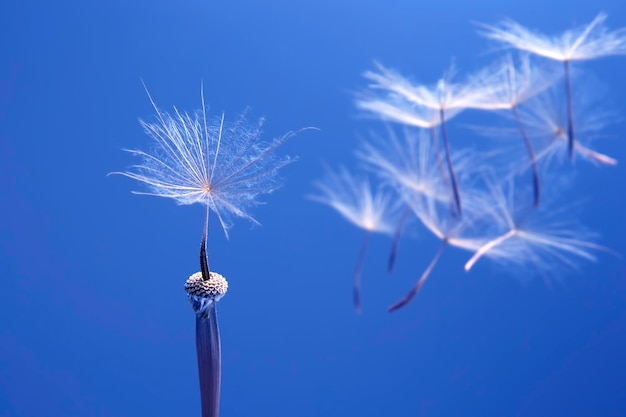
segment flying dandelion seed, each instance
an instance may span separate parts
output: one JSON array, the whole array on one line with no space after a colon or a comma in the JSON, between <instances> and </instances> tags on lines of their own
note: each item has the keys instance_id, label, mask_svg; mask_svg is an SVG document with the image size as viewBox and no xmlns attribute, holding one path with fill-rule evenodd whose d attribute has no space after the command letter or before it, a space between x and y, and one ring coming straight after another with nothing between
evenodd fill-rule
<instances>
[{"instance_id":1,"label":"flying dandelion seed","mask_svg":"<svg viewBox=\"0 0 626 417\"><path fill-rule=\"evenodd\" d=\"M454 206L457 214L462 215L462 206L458 184L450 153L450 148L446 125L446 121L468 108L472 107L478 102L482 102L485 91L479 85L469 82L464 84L453 82L454 70L448 71L434 86L414 85L400 75L377 64L378 72L367 71L364 76L373 82L369 87L373 90L382 90L388 94L382 98L364 98L357 100L357 107L377 114L384 119L408 125L430 129L433 143L437 143L434 127L439 126L444 147L444 151L448 173L454 199Z\"/></svg>"},{"instance_id":2,"label":"flying dandelion seed","mask_svg":"<svg viewBox=\"0 0 626 417\"><path fill-rule=\"evenodd\" d=\"M416 192L407 188L399 189L402 199L411 209L413 213L426 229L430 231L441 243L433 258L412 289L403 297L388 308L389 313L395 311L405 306L416 296L439 262L447 247L451 246L473 253L488 242L488 238L482 236L481 231L485 226L478 220L484 217L483 213L488 204L484 194L473 183L473 178L480 170L480 165L469 153L466 157L468 170L463 176L464 182L461 190L463 201L467 202L463 217L454 216L435 194Z\"/></svg>"},{"instance_id":3,"label":"flying dandelion seed","mask_svg":"<svg viewBox=\"0 0 626 417\"><path fill-rule=\"evenodd\" d=\"M485 92L481 102L474 103L474 108L485 110L509 110L513 117L528 154L532 174L533 186L533 201L536 208L539 204L540 194L540 181L535 152L523 122L520 118L519 106L523 103L552 86L558 78L557 73L537 68L531 61L529 55L522 53L516 63L512 55L508 55L495 65L484 70L475 75L476 82L485 86Z\"/></svg>"},{"instance_id":4,"label":"flying dandelion seed","mask_svg":"<svg viewBox=\"0 0 626 417\"><path fill-rule=\"evenodd\" d=\"M595 59L613 55L626 55L626 28L613 31L608 31L604 25L607 15L601 12L594 20L584 27L566 31L560 36L550 37L532 31L511 20L502 21L499 26L481 25L485 30L481 33L486 37L514 48L557 61L563 62L568 121L567 126L568 150L571 159L574 154L574 113L572 101L572 92L570 76L570 62Z\"/></svg>"},{"instance_id":5,"label":"flying dandelion seed","mask_svg":"<svg viewBox=\"0 0 626 417\"><path fill-rule=\"evenodd\" d=\"M371 141L365 142L357 153L357 157L364 162L367 169L378 176L383 183L393 188L401 195L407 193L424 194L442 204L448 204L453 198L450 191L444 166L439 153L434 144L426 135L425 131L405 127L400 138L392 129L387 129L387 134L383 137L373 137ZM400 217L394 236L388 262L388 273L393 270L403 228L411 213L411 209L407 207L404 214ZM470 170L468 164L476 164L478 159L469 156L470 152L463 152L453 153L451 158L461 182L465 182L465 176Z\"/></svg>"},{"instance_id":6,"label":"flying dandelion seed","mask_svg":"<svg viewBox=\"0 0 626 417\"><path fill-rule=\"evenodd\" d=\"M554 205L556 193L548 193L550 197L540 207L535 207L520 196L525 196L525 186L518 190L513 179L498 183L491 177L483 173L482 177L487 187L487 192L475 186L471 193L466 186L464 198L475 203L463 218L452 218L437 201L424 194L406 194L405 198L422 224L441 241L440 247L416 284L407 295L388 308L394 311L408 304L419 291L436 266L447 247L452 246L473 253L463 268L469 272L480 259L485 258L510 267L515 271L530 267L548 280L557 275L561 266L571 269L577 269L579 260L595 261L597 251L612 252L596 243L597 235L584 228L573 216L576 211L573 205ZM562 189L562 180L557 189Z\"/></svg>"},{"instance_id":7,"label":"flying dandelion seed","mask_svg":"<svg viewBox=\"0 0 626 417\"><path fill-rule=\"evenodd\" d=\"M141 159L140 163L131 167L128 171L114 173L134 179L146 185L148 190L135 193L171 198L180 204L200 203L206 206L204 225L200 248L200 272L191 276L184 286L196 316L196 343L200 384L202 417L217 417L219 413L221 374L221 348L216 304L226 292L228 285L224 278L209 269L208 242L209 213L214 211L226 236L233 216L245 218L256 224L257 220L249 214L249 208L259 204L258 196L270 193L279 187L278 170L295 160L288 157L276 158L273 152L299 132L290 132L267 143L261 140L263 118L256 124L249 124L244 114L234 123L226 122L224 116L208 118L203 92L201 92L202 109L191 114L174 109L172 114L159 110L148 92L148 96L156 112L156 122L139 121L154 143L152 151L127 150Z\"/></svg>"},{"instance_id":8,"label":"flying dandelion seed","mask_svg":"<svg viewBox=\"0 0 626 417\"><path fill-rule=\"evenodd\" d=\"M537 161L547 165L557 165L559 157L568 146L567 127L567 118L562 101L558 98L560 90L553 88L533 98L520 107L520 120L526 126L529 136L536 142L538 150L536 156ZM574 157L598 165L613 166L617 164L617 160L592 149L592 141L600 136L600 132L614 120L614 114L600 109L584 94L584 90L579 89L573 100L575 107L574 115L577 121L577 139L574 145Z\"/></svg>"},{"instance_id":9,"label":"flying dandelion seed","mask_svg":"<svg viewBox=\"0 0 626 417\"><path fill-rule=\"evenodd\" d=\"M337 173L327 169L327 176L323 181L319 181L314 184L320 191L319 195L309 196L313 200L328 205L341 214L346 220L365 231L365 233L354 271L353 282L353 301L356 311L361 312L361 275L364 260L371 234L376 233L391 234L394 229L394 219L398 208L392 201L392 194L380 188L373 191L369 181L365 179L359 179L350 174L345 168L341 168Z\"/></svg>"},{"instance_id":10,"label":"flying dandelion seed","mask_svg":"<svg viewBox=\"0 0 626 417\"><path fill-rule=\"evenodd\" d=\"M543 275L554 275L554 270L561 265L576 270L578 260L596 261L595 251L611 252L596 243L598 236L584 228L572 215L577 212L573 205L555 205L555 193L550 194L552 199L538 208L529 209L528 205L520 201L514 182L510 180L498 185L492 180L488 180L491 197L490 210L485 211L485 217L481 221L487 226L484 233L490 240L480 247L466 263L464 268L467 272L483 257L505 264L518 267L532 266ZM563 188L562 183L556 188Z\"/></svg>"}]
</instances>

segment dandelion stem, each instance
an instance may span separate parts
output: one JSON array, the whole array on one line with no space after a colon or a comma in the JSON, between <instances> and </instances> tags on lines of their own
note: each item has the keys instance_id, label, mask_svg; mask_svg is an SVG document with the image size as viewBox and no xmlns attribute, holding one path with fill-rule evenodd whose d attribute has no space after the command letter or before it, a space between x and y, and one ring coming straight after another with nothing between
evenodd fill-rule
<instances>
[{"instance_id":1,"label":"dandelion stem","mask_svg":"<svg viewBox=\"0 0 626 417\"><path fill-rule=\"evenodd\" d=\"M221 350L220 337L217 314L216 303L213 303L207 318L196 316L196 345L200 387L202 417L219 417L219 412L220 393L221 377Z\"/></svg>"},{"instance_id":2,"label":"dandelion stem","mask_svg":"<svg viewBox=\"0 0 626 417\"><path fill-rule=\"evenodd\" d=\"M387 309L390 313L402 307L411 301L412 298L417 294L432 271L437 264L443 253L448 244L448 239L444 238L437 252L415 286L413 288L407 295L391 306Z\"/></svg>"},{"instance_id":3,"label":"dandelion stem","mask_svg":"<svg viewBox=\"0 0 626 417\"><path fill-rule=\"evenodd\" d=\"M456 212L460 217L462 215L462 211L461 204L460 194L456 177L454 171L449 147L445 121L444 109L441 107L440 112L441 128L444 147L449 176L451 181L452 189L456 211Z\"/></svg>"},{"instance_id":4,"label":"dandelion stem","mask_svg":"<svg viewBox=\"0 0 626 417\"><path fill-rule=\"evenodd\" d=\"M219 413L220 390L221 378L221 350L219 328L217 318L217 313L216 304L214 301L208 312L208 317L196 316L196 344L201 400L202 417L218 417ZM201 243L200 254L200 262L202 278L205 282L210 279L210 273L207 247L208 233L209 205L207 204L206 209L204 229Z\"/></svg>"},{"instance_id":5,"label":"dandelion stem","mask_svg":"<svg viewBox=\"0 0 626 417\"><path fill-rule=\"evenodd\" d=\"M371 233L370 231L367 231L364 236L357 260L354 272L353 283L353 301L355 309L360 314L362 310L361 299L361 274L365 256L368 246Z\"/></svg>"},{"instance_id":6,"label":"dandelion stem","mask_svg":"<svg viewBox=\"0 0 626 417\"><path fill-rule=\"evenodd\" d=\"M404 226L411 212L411 208L407 207L404 212L397 226L394 236L391 250L389 255L387 271L390 275L393 272L398 249L400 240Z\"/></svg>"},{"instance_id":7,"label":"dandelion stem","mask_svg":"<svg viewBox=\"0 0 626 417\"><path fill-rule=\"evenodd\" d=\"M512 106L511 109L514 115L518 129L519 129L527 151L531 161L531 166L533 178L533 192L534 198L533 203L536 208L539 204L540 194L540 184L536 158L534 150L521 120L517 106Z\"/></svg>"},{"instance_id":8,"label":"dandelion stem","mask_svg":"<svg viewBox=\"0 0 626 417\"><path fill-rule=\"evenodd\" d=\"M565 59L564 64L564 75L566 96L567 106L568 128L568 150L570 159L572 159L574 154L574 128L572 96L571 90L570 69L570 61Z\"/></svg>"}]
</instances>

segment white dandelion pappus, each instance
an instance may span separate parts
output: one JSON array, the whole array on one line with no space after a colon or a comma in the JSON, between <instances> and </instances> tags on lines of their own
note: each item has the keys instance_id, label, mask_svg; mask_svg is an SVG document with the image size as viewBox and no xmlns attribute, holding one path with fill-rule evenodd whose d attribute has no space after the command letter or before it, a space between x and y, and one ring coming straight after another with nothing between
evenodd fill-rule
<instances>
[{"instance_id":1,"label":"white dandelion pappus","mask_svg":"<svg viewBox=\"0 0 626 417\"><path fill-rule=\"evenodd\" d=\"M548 273L553 277L556 269L561 266L576 270L579 260L596 261L596 251L610 251L596 243L598 236L584 228L573 216L576 211L574 205L557 205L555 201L546 201L538 209L519 202L513 180L498 184L492 180L487 183L491 194L490 210L485 212L486 217L482 219L483 223L491 226L485 231L485 235L489 240L474 253L464 266L466 271L471 270L475 263L484 257L500 263L517 266L516 268L531 266L544 275Z\"/></svg>"},{"instance_id":2,"label":"white dandelion pappus","mask_svg":"<svg viewBox=\"0 0 626 417\"><path fill-rule=\"evenodd\" d=\"M171 198L180 204L200 203L207 206L207 219L209 208L216 214L227 237L232 215L245 218L257 224L257 220L249 214L250 207L259 204L258 195L270 193L280 186L278 170L295 160L289 157L276 158L273 152L299 132L290 132L269 142L263 142L261 138L263 119L254 124L250 124L243 113L235 123L226 122L223 113L220 117L208 118L203 93L201 110L191 114L174 109L173 115L158 109L148 92L151 102L156 112L157 122L140 121L147 134L155 141L152 151L126 150L141 159L141 163L133 166L127 171L114 173L129 177L147 185L150 191L135 191L135 193Z\"/></svg>"},{"instance_id":3,"label":"white dandelion pappus","mask_svg":"<svg viewBox=\"0 0 626 417\"><path fill-rule=\"evenodd\" d=\"M365 72L364 77L372 81L369 88L387 93L387 98L395 98L404 100L407 104L414 108L420 106L434 111L438 120L426 118L419 127L431 127L443 122L439 112L444 111L444 120L449 120L464 110L473 106L476 101L481 99L484 92L479 86L470 80L466 83L453 82L455 72L453 67L433 86L414 84L401 75L385 67L381 64L375 63L378 72L370 71ZM368 100L357 100L357 105Z\"/></svg>"},{"instance_id":4,"label":"white dandelion pappus","mask_svg":"<svg viewBox=\"0 0 626 417\"><path fill-rule=\"evenodd\" d=\"M508 54L493 64L473 75L474 82L479 85L483 93L480 98L472 103L472 109L489 110L510 110L547 89L563 76L545 65L539 66L528 53L521 53L515 56Z\"/></svg>"},{"instance_id":5,"label":"white dandelion pappus","mask_svg":"<svg viewBox=\"0 0 626 417\"><path fill-rule=\"evenodd\" d=\"M498 26L479 24L486 30L480 34L486 37L511 46L515 48L558 61L589 60L614 55L626 54L626 27L613 31L608 31L604 24L607 17L606 13L599 13L592 22L585 26L566 31L559 36L550 37L528 29L513 20L505 20Z\"/></svg>"},{"instance_id":6,"label":"white dandelion pappus","mask_svg":"<svg viewBox=\"0 0 626 417\"><path fill-rule=\"evenodd\" d=\"M320 195L310 195L310 199L332 207L351 223L366 231L387 234L393 232L393 223L390 216L394 211L391 194L379 188L373 191L368 179L355 177L342 166L337 173L327 168L327 175L324 180L313 183L320 191Z\"/></svg>"},{"instance_id":7,"label":"white dandelion pappus","mask_svg":"<svg viewBox=\"0 0 626 417\"><path fill-rule=\"evenodd\" d=\"M390 192L379 187L374 191L367 179L355 177L342 166L337 173L327 168L327 175L324 180L313 183L319 190L321 194L309 196L310 199L329 206L336 210L342 217L361 229L366 230L355 267L353 281L353 300L356 311L361 312L361 298L360 293L362 268L371 233L393 234L398 205L394 201Z\"/></svg>"},{"instance_id":8,"label":"white dandelion pappus","mask_svg":"<svg viewBox=\"0 0 626 417\"><path fill-rule=\"evenodd\" d=\"M400 138L391 128L385 137L373 137L373 140L365 142L357 152L357 157L364 163L366 168L377 175L383 182L396 190L401 195L408 193L424 194L433 199L442 203L452 203L452 197L445 170L444 163L435 145L425 131L405 127ZM452 160L459 178L459 183L463 183L468 175L472 174L476 164L480 162L476 155L467 149L452 153Z\"/></svg>"},{"instance_id":9,"label":"white dandelion pappus","mask_svg":"<svg viewBox=\"0 0 626 417\"><path fill-rule=\"evenodd\" d=\"M562 102L558 97L560 91L550 89L528 101L520 107L520 121L525 127L529 136L535 143L537 162L544 165L552 165L559 161L559 157L567 147L568 143L567 132L567 114ZM574 145L574 158L585 160L597 165L613 166L617 165L618 160L592 149L593 141L600 136L600 131L613 121L615 114L597 108L591 100L579 91L573 98L575 109L574 115L577 120L578 139Z\"/></svg>"}]
</instances>

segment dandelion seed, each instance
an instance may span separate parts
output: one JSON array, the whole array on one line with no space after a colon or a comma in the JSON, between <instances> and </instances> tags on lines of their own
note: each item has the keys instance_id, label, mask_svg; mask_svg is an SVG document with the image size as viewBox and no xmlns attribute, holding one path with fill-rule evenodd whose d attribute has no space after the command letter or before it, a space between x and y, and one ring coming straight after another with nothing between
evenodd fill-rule
<instances>
[{"instance_id":1,"label":"dandelion seed","mask_svg":"<svg viewBox=\"0 0 626 417\"><path fill-rule=\"evenodd\" d=\"M439 248L413 288L403 297L387 309L391 312L397 310L406 305L416 296L440 260L445 250L449 246L456 247L465 251L474 252L488 242L488 238L482 235L481 231L486 226L477 220L484 218L484 211L488 206L484 194L472 184L468 174L466 184L460 189L463 195L463 201L467 202L463 217L454 216L447 209L447 205L442 205L440 201L428 194L411 192L407 190L402 193L402 198L406 202L423 225L436 237L441 241Z\"/></svg>"},{"instance_id":2,"label":"dandelion seed","mask_svg":"<svg viewBox=\"0 0 626 417\"><path fill-rule=\"evenodd\" d=\"M373 90L382 90L388 94L385 98L363 99L357 100L357 106L361 108L378 114L385 119L410 125L430 129L433 142L437 142L434 131L435 126L440 126L447 166L457 214L461 216L462 210L458 183L452 163L446 126L446 121L480 101L485 92L473 83L462 84L451 82L455 71L451 70L433 86L413 85L403 77L377 63L378 72L367 71L364 76L373 82L369 87Z\"/></svg>"},{"instance_id":3,"label":"dandelion seed","mask_svg":"<svg viewBox=\"0 0 626 417\"><path fill-rule=\"evenodd\" d=\"M394 217L398 208L393 204L391 194L380 188L373 191L368 180L355 178L345 168L341 168L337 173L327 169L327 177L323 180L315 183L321 194L310 196L312 200L328 205L341 214L346 220L365 231L365 233L354 271L353 282L353 301L356 311L361 312L361 275L364 260L371 234L376 233L391 234L394 229Z\"/></svg>"},{"instance_id":4,"label":"dandelion seed","mask_svg":"<svg viewBox=\"0 0 626 417\"><path fill-rule=\"evenodd\" d=\"M567 124L567 113L558 97L561 91L553 88L533 98L520 107L520 121L526 128L528 135L536 144L536 160L547 165L553 165L558 157L566 153L562 151L568 147ZM613 166L617 164L617 160L592 149L592 141L599 136L599 132L609 124L613 118L613 113L598 110L588 98L580 91L573 99L576 109L574 114L578 122L577 125L578 139L574 144L574 156L595 164Z\"/></svg>"},{"instance_id":5,"label":"dandelion seed","mask_svg":"<svg viewBox=\"0 0 626 417\"><path fill-rule=\"evenodd\" d=\"M426 136L425 132L405 127L403 131L402 138L398 137L393 130L389 128L386 137L373 137L371 141L365 142L362 147L357 153L358 158L387 185L393 188L401 195L408 193L423 194L443 204L452 202L452 197L444 165L440 154L432 142ZM465 176L469 171L469 164L477 163L476 158L470 156L469 152L461 152L452 154L452 160L461 181L465 181ZM397 225L388 262L388 272L393 269L402 229L412 210L407 209L406 214L402 216Z\"/></svg>"},{"instance_id":6,"label":"dandelion seed","mask_svg":"<svg viewBox=\"0 0 626 417\"><path fill-rule=\"evenodd\" d=\"M554 206L550 200L536 209L529 210L527 205L519 202L513 181L509 181L499 186L492 180L489 185L492 200L491 209L485 213L487 217L482 219L484 224L491 225L484 233L493 237L479 248L467 262L464 267L467 272L482 258L486 257L501 263L506 263L518 267L531 265L544 274L562 265L573 269L577 267L577 260L596 261L595 251L606 249L595 243L597 235L586 230L571 215L575 211L572 206Z\"/></svg>"},{"instance_id":7,"label":"dandelion seed","mask_svg":"<svg viewBox=\"0 0 626 417\"><path fill-rule=\"evenodd\" d=\"M495 65L478 73L475 77L478 83L483 83L485 91L481 101L474 104L474 108L485 110L510 110L522 139L529 157L533 180L533 204L538 207L540 196L540 183L535 153L519 114L518 106L550 87L558 78L555 73L539 69L532 65L530 58L527 54L521 54L516 65L513 56L508 55Z\"/></svg>"},{"instance_id":8,"label":"dandelion seed","mask_svg":"<svg viewBox=\"0 0 626 417\"><path fill-rule=\"evenodd\" d=\"M511 20L506 20L498 26L481 25L485 30L482 34L486 37L514 48L557 61L563 62L568 121L567 127L568 151L571 159L574 154L574 120L570 74L570 62L575 61L595 59L613 55L626 55L626 28L613 31L609 31L603 26L607 16L603 13L599 13L594 20L584 27L566 31L560 36L550 37L532 31Z\"/></svg>"}]
</instances>

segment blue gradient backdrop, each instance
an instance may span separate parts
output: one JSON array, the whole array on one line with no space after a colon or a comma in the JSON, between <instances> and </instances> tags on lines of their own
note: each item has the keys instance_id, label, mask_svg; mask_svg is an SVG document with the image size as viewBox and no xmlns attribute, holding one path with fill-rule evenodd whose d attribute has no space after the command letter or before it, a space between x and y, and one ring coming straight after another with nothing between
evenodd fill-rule
<instances>
[{"instance_id":1,"label":"blue gradient backdrop","mask_svg":"<svg viewBox=\"0 0 626 417\"><path fill-rule=\"evenodd\" d=\"M224 359L222 411L223 417L395 416L626 416L626 263L608 254L550 288L540 278L523 284L504 270L481 266L465 275L460 268L467 256L451 250L414 303L393 315L384 310L411 286L437 248L431 237L403 241L396 275L383 274L389 240L374 238L364 274L364 315L357 316L351 306L351 274L362 234L332 211L305 198L322 172L322 162L351 164L358 136L381 124L360 118L352 103L352 92L365 85L361 75L375 59L424 81L435 80L454 58L459 69L473 71L493 59L472 22L494 22L507 16L550 33L589 21L601 10L609 13L609 28L626 27L626 4L622 0L578 1L286 1L216 0L152 1L23 1L0 5L0 300L0 417L63 416L200 416L194 345L194 318L181 286L196 269L203 214L201 206L176 206L172 201L130 194L139 185L123 177L105 177L108 172L123 169L135 161L122 148L146 148L148 141L136 119L154 114L139 79L144 80L160 107L199 108L201 79L212 110L233 117L249 105L253 116L265 116L267 138L305 126L318 126L322 131L304 133L281 150L301 159L282 171L287 183L254 212L264 226L253 228L243 220L236 223L229 242L213 223L210 245L212 267L228 277L232 287L220 306ZM626 255L625 166L613 168L583 168L577 183L577 197L588 200L581 221L603 234L602 243ZM586 65L608 88L607 98L620 115L624 112L626 58L615 57ZM623 123L609 128L600 150L626 162Z\"/></svg>"}]
</instances>

